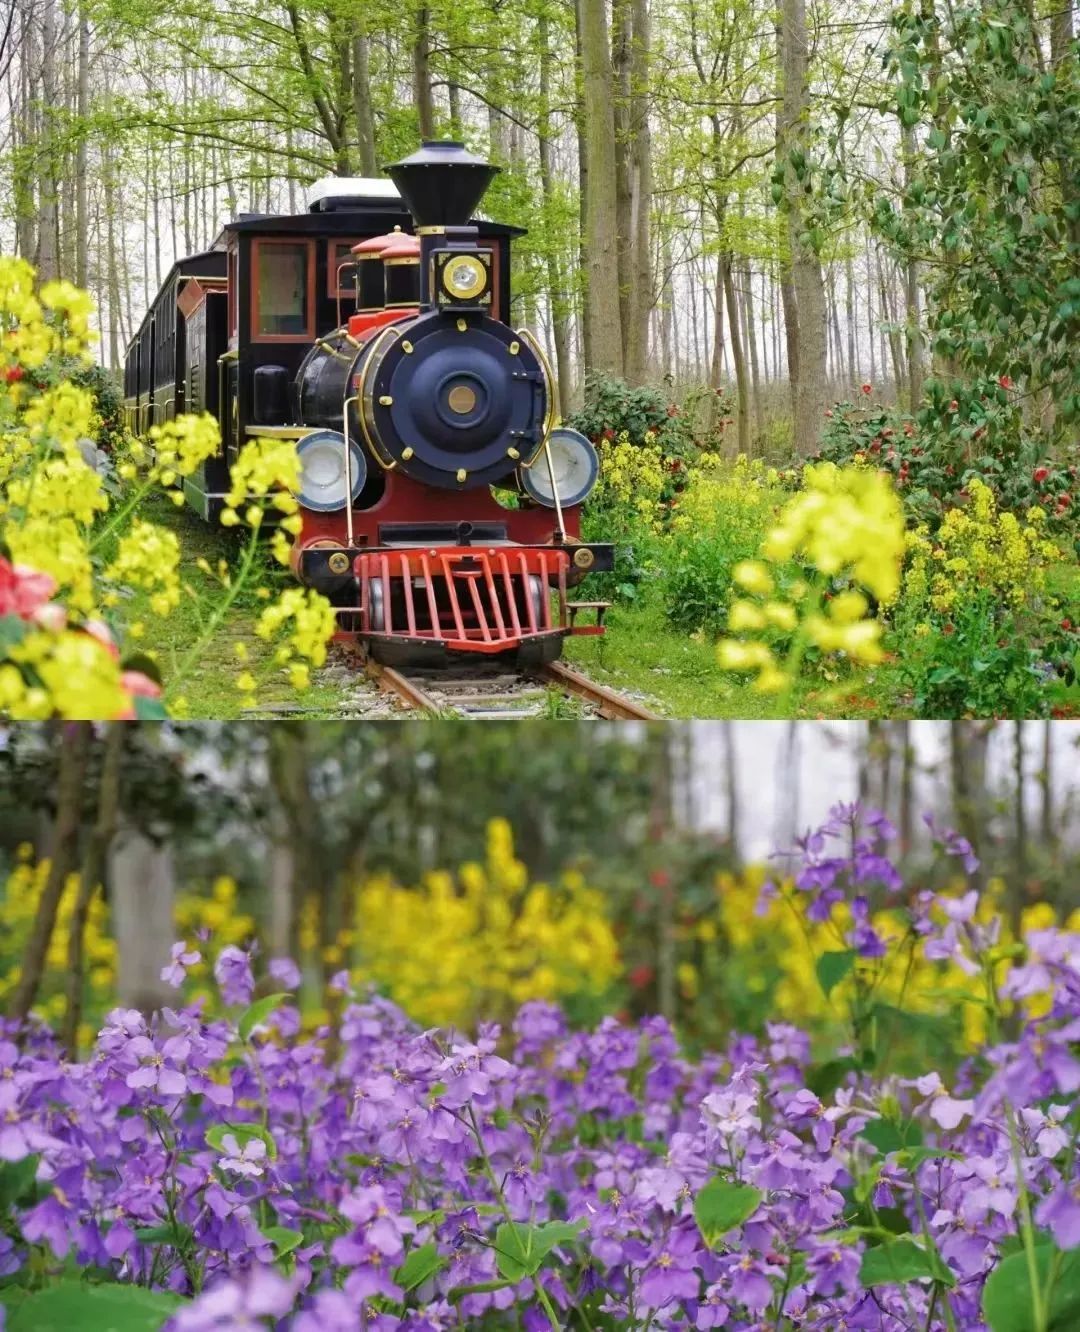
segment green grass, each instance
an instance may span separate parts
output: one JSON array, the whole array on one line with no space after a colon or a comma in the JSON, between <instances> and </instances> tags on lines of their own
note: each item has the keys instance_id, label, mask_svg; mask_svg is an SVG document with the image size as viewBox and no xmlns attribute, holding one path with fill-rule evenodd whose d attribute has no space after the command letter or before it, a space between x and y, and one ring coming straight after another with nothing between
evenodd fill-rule
<instances>
[{"instance_id":1,"label":"green grass","mask_svg":"<svg viewBox=\"0 0 1080 1332\"><path fill-rule=\"evenodd\" d=\"M708 718L754 719L776 717L776 700L756 692L744 679L719 669L715 644L703 637L690 638L670 628L661 605L651 598L639 605L612 607L607 616L608 633L601 637L579 637L568 639L564 656L593 678L618 690L643 695L645 703L663 716L677 719ZM885 665L856 682L802 681L795 692L793 715L800 717L897 717L905 715L893 674Z\"/></svg>"},{"instance_id":2,"label":"green grass","mask_svg":"<svg viewBox=\"0 0 1080 1332\"><path fill-rule=\"evenodd\" d=\"M265 601L256 596L255 587L265 586L274 594L291 583L291 574L273 562L268 552L258 551L250 586L241 591L214 634L199 653L182 681L177 681L178 672L206 629L207 619L224 597L221 582L196 567L201 557L215 570L222 559L235 569L241 560L246 534L205 524L192 510L176 508L163 494L152 494L140 505L136 516L173 530L181 543L183 592L180 605L165 619L151 613L145 594L137 593L123 603L119 613L124 623L142 622L145 633L130 646L156 658L169 692L170 707L180 716L193 719L235 720L244 717L243 701L234 681L245 666L258 677L270 664L271 648L254 634L255 621ZM300 696L280 671L274 671L259 689L259 706L296 703L308 716L333 715L341 698L339 685L316 682ZM238 642L246 647L249 659L242 665L235 652Z\"/></svg>"}]
</instances>

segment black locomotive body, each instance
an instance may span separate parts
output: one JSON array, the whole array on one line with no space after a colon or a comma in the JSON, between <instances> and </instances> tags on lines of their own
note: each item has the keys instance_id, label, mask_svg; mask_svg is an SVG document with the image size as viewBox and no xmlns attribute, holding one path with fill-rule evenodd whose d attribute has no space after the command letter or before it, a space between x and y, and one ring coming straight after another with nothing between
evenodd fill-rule
<instances>
[{"instance_id":1,"label":"black locomotive body","mask_svg":"<svg viewBox=\"0 0 1080 1332\"><path fill-rule=\"evenodd\" d=\"M300 457L302 530L293 550L296 576L332 598L342 627L383 660L431 659L455 652L512 653L534 660L552 660L567 633L602 632L602 604L571 602L569 593L590 571L611 568L611 546L579 541L580 506L597 476L596 458L587 440L554 424L555 387L541 346L511 323L511 242L521 229L471 218L496 169L452 143L433 143L388 170L391 181L330 181L317 188L309 212L295 216L242 216L227 225L211 250L179 261L171 270L126 354L125 399L129 427L138 434L181 413L209 411L221 425L222 451L184 484L187 500L205 520L214 521L223 506L230 467L248 439L267 436L294 440ZM596 609L595 623L576 622L585 606Z\"/></svg>"}]
</instances>

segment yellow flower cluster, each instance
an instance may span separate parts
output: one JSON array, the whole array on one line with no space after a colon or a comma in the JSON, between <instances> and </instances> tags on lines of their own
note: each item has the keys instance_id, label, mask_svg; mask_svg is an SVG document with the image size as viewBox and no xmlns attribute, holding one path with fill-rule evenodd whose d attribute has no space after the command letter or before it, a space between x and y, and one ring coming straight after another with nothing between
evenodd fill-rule
<instances>
[{"instance_id":1,"label":"yellow flower cluster","mask_svg":"<svg viewBox=\"0 0 1080 1332\"><path fill-rule=\"evenodd\" d=\"M612 440L600 440L598 447L600 475L593 503L623 515L627 527L642 525L649 530L659 531L661 521L659 507L664 481L662 449L648 436L642 446L631 444L627 431L622 431Z\"/></svg>"},{"instance_id":2,"label":"yellow flower cluster","mask_svg":"<svg viewBox=\"0 0 1080 1332\"><path fill-rule=\"evenodd\" d=\"M979 596L1001 607L1020 608L1044 592L1049 569L1061 556L1056 544L1046 535L1046 513L1039 507L1029 509L1023 522L1015 513L999 511L990 487L976 477L969 484L970 502L966 507L948 509L934 539L925 527L918 528L907 538L910 560L904 580L905 602L911 613L931 618L947 617L959 605L966 605Z\"/></svg>"},{"instance_id":3,"label":"yellow flower cluster","mask_svg":"<svg viewBox=\"0 0 1080 1332\"><path fill-rule=\"evenodd\" d=\"M561 999L571 995L602 995L620 973L619 952L601 893L588 887L577 873L566 872L557 884L529 884L525 866L515 858L509 825L501 819L489 824L486 863L466 865L455 879L449 872L432 872L417 888L405 888L383 878L361 884L357 896L356 933L359 958L358 981L373 981L420 1022L471 1025L476 1019L508 1018L520 1003L533 998Z\"/></svg>"},{"instance_id":4,"label":"yellow flower cluster","mask_svg":"<svg viewBox=\"0 0 1080 1332\"><path fill-rule=\"evenodd\" d=\"M17 986L21 974L19 961L33 924L39 899L49 873L49 860L33 863L31 846L23 846L18 849L15 866L0 890L0 938L3 942L0 971L0 1009ZM73 874L66 880L59 906L56 925L46 954L43 997L36 1010L51 1022L60 1019L65 1009L64 982L68 968L68 949L71 925L79 884L79 874ZM85 936L86 976L93 1000L99 1008L106 1003L115 980L116 946L107 929L107 907L99 894L91 905ZM89 1033L83 1033L85 1044Z\"/></svg>"},{"instance_id":5,"label":"yellow flower cluster","mask_svg":"<svg viewBox=\"0 0 1080 1332\"><path fill-rule=\"evenodd\" d=\"M715 455L703 454L690 472L687 484L672 507L671 530L673 534L691 537L720 530L756 529L762 527L778 502L778 474L758 459L750 459L744 454L739 454L732 465L723 465Z\"/></svg>"},{"instance_id":6,"label":"yellow flower cluster","mask_svg":"<svg viewBox=\"0 0 1080 1332\"><path fill-rule=\"evenodd\" d=\"M291 441L258 438L250 441L244 445L230 471L230 488L221 517L223 526L236 526L242 518L253 529L261 524L267 503L284 515L278 523L278 533L297 534L301 528L299 505L294 493L299 488L300 466L295 444ZM281 563L288 563L288 542L285 536L273 549Z\"/></svg>"},{"instance_id":7,"label":"yellow flower cluster","mask_svg":"<svg viewBox=\"0 0 1080 1332\"><path fill-rule=\"evenodd\" d=\"M332 606L324 596L307 588L293 587L283 591L277 600L262 611L256 624L255 634L266 642L281 639L274 653L273 664L287 669L291 683L299 690L309 685L309 666L322 666L326 659L327 645L336 628L336 617Z\"/></svg>"},{"instance_id":8,"label":"yellow flower cluster","mask_svg":"<svg viewBox=\"0 0 1080 1332\"><path fill-rule=\"evenodd\" d=\"M882 660L880 620L869 616L868 592L883 606L893 602L898 594L905 538L902 505L886 475L873 470L825 463L805 468L803 489L784 505L761 547L764 559L740 562L732 572L736 583L748 596L733 601L728 617L729 632L759 636L720 641L719 664L732 671L756 672L755 689L778 694L794 685L809 645L827 654L842 653L851 660L870 665ZM774 653L774 643L783 635L790 640L783 660ZM838 578L851 585L834 594L826 586ZM796 568L781 592L781 573Z\"/></svg>"},{"instance_id":9,"label":"yellow flower cluster","mask_svg":"<svg viewBox=\"0 0 1080 1332\"><path fill-rule=\"evenodd\" d=\"M726 872L717 877L715 909L681 926L682 992L690 999L698 989L716 1003L717 986L745 985L750 997L766 1007L771 1018L810 1028L837 1022L856 982L849 976L826 997L817 976L816 963L822 954L839 948L837 930L844 934L852 923L845 905L835 906L830 922L811 922L805 914L806 897L786 882L779 885L779 892L759 908L762 885L771 876L765 867L753 867L738 876ZM875 1000L927 1016L948 1011L960 1014L963 1035L970 1049L977 1049L988 1037L987 1016L981 978L970 976L953 962L927 960L919 943L909 965L909 950L893 947L905 933L898 912L883 909L873 916L873 927L891 947ZM1006 887L1001 880L992 880L983 896L975 920L982 925L1001 919L997 981L1007 976L1012 933L1002 910ZM1048 903L1029 905L1022 913L1019 933L1059 925L1071 930L1080 929L1080 908L1061 921ZM1046 1010L1047 996L1034 996L1024 1007L1031 1016Z\"/></svg>"},{"instance_id":10,"label":"yellow flower cluster","mask_svg":"<svg viewBox=\"0 0 1080 1332\"><path fill-rule=\"evenodd\" d=\"M174 533L154 524L137 519L128 532L120 538L116 555L105 571L106 578L115 583L141 589L149 593L150 608L157 615L168 615L180 602L180 544ZM114 604L117 596L113 592L109 604Z\"/></svg>"},{"instance_id":11,"label":"yellow flower cluster","mask_svg":"<svg viewBox=\"0 0 1080 1332\"><path fill-rule=\"evenodd\" d=\"M114 718L134 715L133 695L156 695L154 682L122 672L119 647L101 619L102 608L121 608L131 590L144 594L154 615L167 616L178 607L182 595L180 542L171 531L134 516L151 488L161 486L175 503L183 504L183 481L221 448L217 422L208 414L183 417L152 428L147 441L127 437L114 460L117 474L130 488L113 511L102 477L81 452L100 428L91 394L69 382L41 388L32 372L89 362L90 299L66 283L48 283L36 295L33 269L23 261L0 257L0 546L5 552L0 581L15 585L4 606L15 605L15 622L0 647L0 718ZM291 538L301 527L296 498L299 462L292 441L255 440L245 445L232 469L229 502L221 521L259 529L268 505L280 515L269 546L278 560L288 563ZM295 686L307 685L307 662L321 663L335 623L325 600L295 589L263 613L257 632L268 640L289 626L273 664L286 667ZM254 532L235 576L227 569L220 579L226 607L256 573L257 544ZM203 637L188 650L180 676L199 658L224 615L212 612L202 617ZM129 628L132 638L143 631L138 620Z\"/></svg>"}]
</instances>

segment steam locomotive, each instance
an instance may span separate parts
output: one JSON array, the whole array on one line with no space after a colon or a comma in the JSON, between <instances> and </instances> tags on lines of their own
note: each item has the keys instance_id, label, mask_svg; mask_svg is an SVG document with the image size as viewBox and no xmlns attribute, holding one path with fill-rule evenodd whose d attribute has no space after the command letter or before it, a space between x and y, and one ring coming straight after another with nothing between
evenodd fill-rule
<instances>
[{"instance_id":1,"label":"steam locomotive","mask_svg":"<svg viewBox=\"0 0 1080 1332\"><path fill-rule=\"evenodd\" d=\"M543 349L527 330L511 327L510 245L522 229L471 218L498 169L453 141L433 141L386 169L389 179L329 179L311 188L308 213L296 216L243 215L227 225L211 250L177 261L126 352L124 389L128 427L139 434L181 412L209 411L221 423L222 451L185 482L186 499L206 521L216 521L228 489L229 468L247 439L264 436L295 440L302 469L298 497L303 525L292 555L297 578L327 595L338 610L339 626L384 662L439 661L457 653L512 654L524 665L554 660L569 633L602 633L605 603L569 599L588 573L612 568L612 546L580 541L580 512L600 470L588 439L556 423L555 386Z\"/></svg>"}]
</instances>

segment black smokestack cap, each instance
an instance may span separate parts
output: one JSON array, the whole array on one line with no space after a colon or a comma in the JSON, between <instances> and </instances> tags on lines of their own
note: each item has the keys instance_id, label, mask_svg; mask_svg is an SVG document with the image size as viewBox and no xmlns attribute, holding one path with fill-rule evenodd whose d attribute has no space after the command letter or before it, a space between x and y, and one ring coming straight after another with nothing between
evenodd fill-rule
<instances>
[{"instance_id":1,"label":"black smokestack cap","mask_svg":"<svg viewBox=\"0 0 1080 1332\"><path fill-rule=\"evenodd\" d=\"M387 167L386 171L399 191L417 226L463 226L469 223L476 208L499 168L468 152L460 141L424 141L419 150L408 157Z\"/></svg>"}]
</instances>

